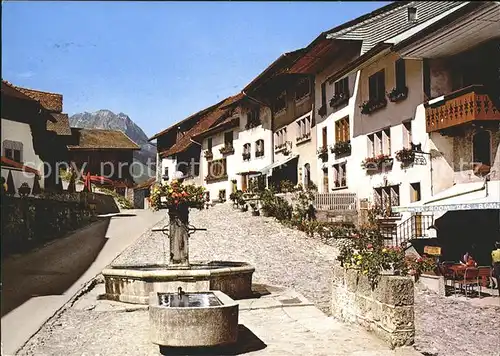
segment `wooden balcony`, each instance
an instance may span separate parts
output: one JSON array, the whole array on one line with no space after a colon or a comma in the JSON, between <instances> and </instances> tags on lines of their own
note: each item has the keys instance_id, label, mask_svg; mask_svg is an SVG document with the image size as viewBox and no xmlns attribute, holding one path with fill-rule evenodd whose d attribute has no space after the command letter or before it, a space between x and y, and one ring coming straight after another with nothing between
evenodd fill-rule
<instances>
[{"instance_id":1,"label":"wooden balcony","mask_svg":"<svg viewBox=\"0 0 500 356\"><path fill-rule=\"evenodd\" d=\"M484 87L480 85L472 85L446 95L440 101L433 103L432 99L426 106L426 132L431 132L440 131L477 121L500 121L500 110L495 106L490 97L486 92Z\"/></svg>"}]
</instances>

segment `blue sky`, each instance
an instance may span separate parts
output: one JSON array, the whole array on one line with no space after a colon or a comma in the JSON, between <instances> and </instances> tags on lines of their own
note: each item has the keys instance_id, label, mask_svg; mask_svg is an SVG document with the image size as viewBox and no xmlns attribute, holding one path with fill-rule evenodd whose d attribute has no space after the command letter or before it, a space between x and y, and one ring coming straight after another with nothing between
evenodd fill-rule
<instances>
[{"instance_id":1,"label":"blue sky","mask_svg":"<svg viewBox=\"0 0 500 356\"><path fill-rule=\"evenodd\" d=\"M322 32L384 5L389 2L136 2L24 1L16 2L4 1L2 5L2 78L20 86L64 94L64 111L71 115L78 112L106 109L127 114L150 136L195 112L238 92L281 54L306 46Z\"/></svg>"}]
</instances>

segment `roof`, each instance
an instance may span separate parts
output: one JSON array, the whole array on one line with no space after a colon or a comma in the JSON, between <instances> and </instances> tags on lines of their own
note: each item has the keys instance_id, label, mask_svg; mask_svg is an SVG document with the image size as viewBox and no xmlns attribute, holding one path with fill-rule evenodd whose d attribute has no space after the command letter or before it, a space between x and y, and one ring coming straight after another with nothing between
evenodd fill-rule
<instances>
[{"instance_id":1,"label":"roof","mask_svg":"<svg viewBox=\"0 0 500 356\"><path fill-rule=\"evenodd\" d=\"M1 162L2 166L4 166L14 168L40 176L40 172L37 170L31 167L24 165L21 163L10 159L4 156L1 156Z\"/></svg>"},{"instance_id":2,"label":"roof","mask_svg":"<svg viewBox=\"0 0 500 356\"><path fill-rule=\"evenodd\" d=\"M52 116L55 120L55 122L47 121L46 127L48 131L51 131L55 133L60 136L68 136L72 135L68 116L67 114L57 113L51 113L50 116Z\"/></svg>"},{"instance_id":3,"label":"roof","mask_svg":"<svg viewBox=\"0 0 500 356\"><path fill-rule=\"evenodd\" d=\"M94 129L80 128L71 128L72 134L76 136L78 140L78 145L68 145L68 150L102 150L109 149L132 150L140 150L140 147L131 140L126 134L121 131L115 130Z\"/></svg>"},{"instance_id":4,"label":"roof","mask_svg":"<svg viewBox=\"0 0 500 356\"><path fill-rule=\"evenodd\" d=\"M173 129L178 127L178 126L191 120L198 119L205 114L210 111L216 108L217 107L227 99L225 99L209 107L199 111L180 121L172 125L166 129L154 135L150 138L149 137L148 141L151 141L157 138L166 134Z\"/></svg>"},{"instance_id":5,"label":"roof","mask_svg":"<svg viewBox=\"0 0 500 356\"><path fill-rule=\"evenodd\" d=\"M150 188L150 187L156 183L156 177L152 177L147 180L146 181L139 184L134 187L135 190L146 189Z\"/></svg>"},{"instance_id":6,"label":"roof","mask_svg":"<svg viewBox=\"0 0 500 356\"><path fill-rule=\"evenodd\" d=\"M17 88L7 81L6 81L2 79L1 92L4 95L17 98L18 99L30 101L34 102L38 102L37 101L33 99L17 89Z\"/></svg>"},{"instance_id":7,"label":"roof","mask_svg":"<svg viewBox=\"0 0 500 356\"><path fill-rule=\"evenodd\" d=\"M213 110L202 117L200 119L197 124L184 134L177 143L167 150L160 152L164 157L183 152L193 144L193 137L199 135L220 122L219 120L223 120L227 118L227 116L231 110L225 107L226 103L242 98L243 94L239 93L224 100Z\"/></svg>"},{"instance_id":8,"label":"roof","mask_svg":"<svg viewBox=\"0 0 500 356\"><path fill-rule=\"evenodd\" d=\"M63 103L62 105L63 96L60 94L42 91L15 86L14 86L17 90L21 92L27 96L37 101L46 109L50 111L55 112L62 113Z\"/></svg>"},{"instance_id":9,"label":"roof","mask_svg":"<svg viewBox=\"0 0 500 356\"><path fill-rule=\"evenodd\" d=\"M457 184L443 191L438 193L425 201L419 201L403 207L393 207L393 211L398 212L406 211L413 212L435 211L439 212L443 212L455 210L500 209L500 181L490 181L486 183L482 182L476 182Z\"/></svg>"},{"instance_id":10,"label":"roof","mask_svg":"<svg viewBox=\"0 0 500 356\"><path fill-rule=\"evenodd\" d=\"M230 116L213 126L207 130L200 133L194 136L193 135L193 139L198 140L203 138L214 134L226 129L234 127L238 125L239 123L239 117L236 117Z\"/></svg>"},{"instance_id":11,"label":"roof","mask_svg":"<svg viewBox=\"0 0 500 356\"><path fill-rule=\"evenodd\" d=\"M301 56L305 51L305 47L291 52L284 53L279 57L272 63L261 73L242 89L243 92L247 92L251 90L254 90L270 79L282 73L286 73L289 69Z\"/></svg>"}]
</instances>

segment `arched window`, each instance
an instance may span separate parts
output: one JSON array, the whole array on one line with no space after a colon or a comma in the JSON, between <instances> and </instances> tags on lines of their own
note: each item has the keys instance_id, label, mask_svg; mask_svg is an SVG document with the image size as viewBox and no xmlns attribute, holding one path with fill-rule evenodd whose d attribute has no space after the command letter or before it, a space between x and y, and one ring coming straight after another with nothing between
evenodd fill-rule
<instances>
[{"instance_id":1,"label":"arched window","mask_svg":"<svg viewBox=\"0 0 500 356\"><path fill-rule=\"evenodd\" d=\"M251 157L251 144L249 143L247 143L243 145L243 152L242 157L243 155L243 160L249 160Z\"/></svg>"},{"instance_id":2,"label":"arched window","mask_svg":"<svg viewBox=\"0 0 500 356\"><path fill-rule=\"evenodd\" d=\"M258 157L264 156L264 140L260 139L256 141L256 151L255 156Z\"/></svg>"},{"instance_id":3,"label":"arched window","mask_svg":"<svg viewBox=\"0 0 500 356\"><path fill-rule=\"evenodd\" d=\"M307 189L309 188L311 182L310 179L310 164L308 163L307 162L304 166L304 188Z\"/></svg>"},{"instance_id":4,"label":"arched window","mask_svg":"<svg viewBox=\"0 0 500 356\"><path fill-rule=\"evenodd\" d=\"M491 137L490 132L485 130L486 131L480 131L474 134L472 139L473 149L473 163L475 164L489 166L491 165Z\"/></svg>"}]
</instances>

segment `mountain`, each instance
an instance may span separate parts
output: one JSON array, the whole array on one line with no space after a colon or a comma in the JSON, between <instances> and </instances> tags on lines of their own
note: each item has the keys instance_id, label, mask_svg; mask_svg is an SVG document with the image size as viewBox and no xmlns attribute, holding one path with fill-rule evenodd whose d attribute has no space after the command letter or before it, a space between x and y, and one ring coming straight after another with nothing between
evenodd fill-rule
<instances>
[{"instance_id":1,"label":"mountain","mask_svg":"<svg viewBox=\"0 0 500 356\"><path fill-rule=\"evenodd\" d=\"M134 161L138 161L144 165L144 173L142 177L135 179L138 184L148 178L147 170L145 168L149 159L154 165L156 162L156 156L157 150L155 145L148 142L148 138L142 129L127 115L121 112L116 114L109 110L104 109L93 113L85 112L72 115L69 119L71 127L86 128L92 128L118 130L123 132L133 141L141 147L141 150L134 152ZM154 170L148 174L154 176ZM156 167L150 166L154 169Z\"/></svg>"}]
</instances>

